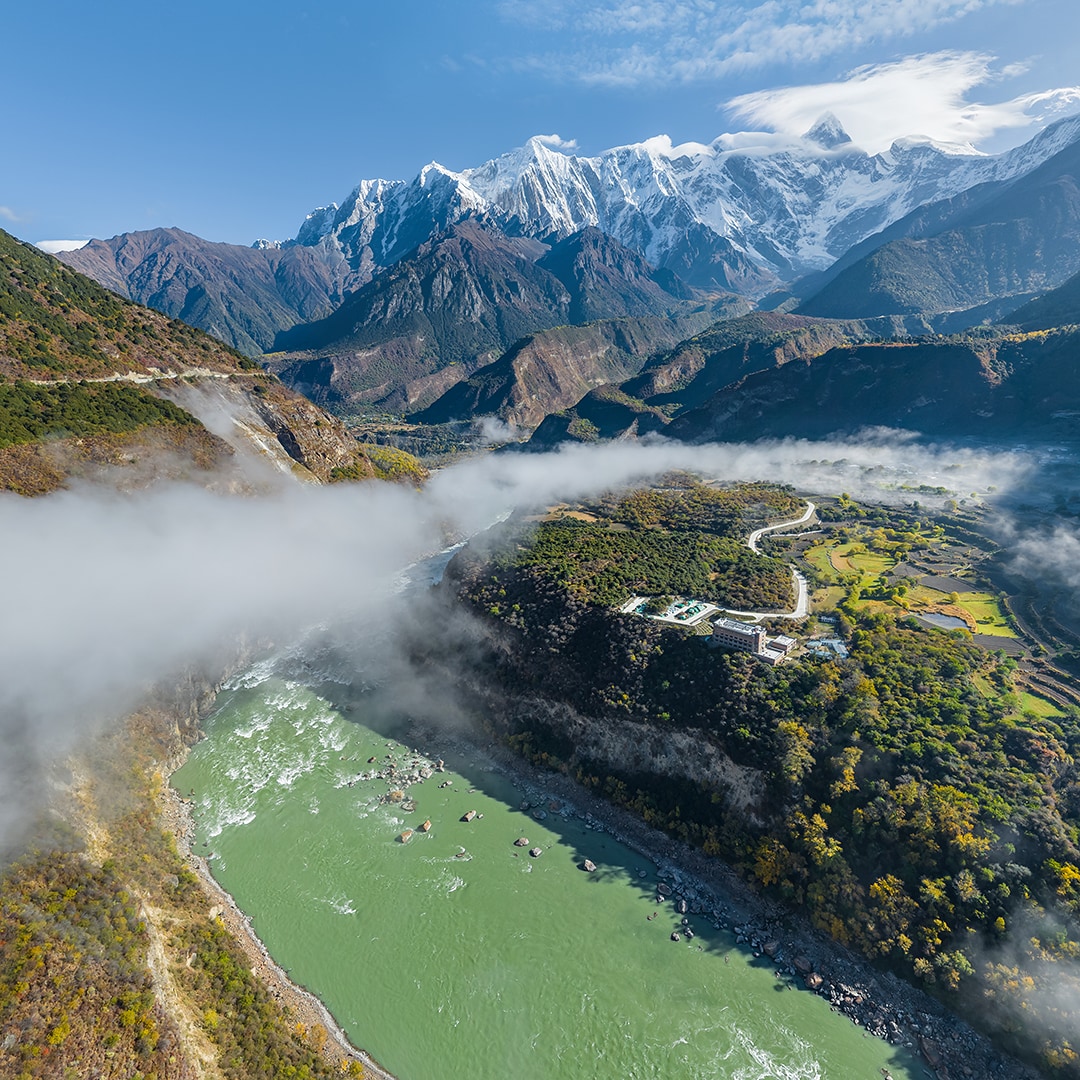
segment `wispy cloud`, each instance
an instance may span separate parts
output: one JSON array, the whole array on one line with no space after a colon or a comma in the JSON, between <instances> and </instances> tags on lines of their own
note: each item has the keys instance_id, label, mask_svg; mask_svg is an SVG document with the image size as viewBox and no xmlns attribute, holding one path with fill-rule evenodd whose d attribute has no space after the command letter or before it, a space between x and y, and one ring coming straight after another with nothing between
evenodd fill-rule
<instances>
[{"instance_id":1,"label":"wispy cloud","mask_svg":"<svg viewBox=\"0 0 1080 1080\"><path fill-rule=\"evenodd\" d=\"M5 205L0 205L0 217L12 223L18 223L24 219L11 208Z\"/></svg>"},{"instance_id":2,"label":"wispy cloud","mask_svg":"<svg viewBox=\"0 0 1080 1080\"><path fill-rule=\"evenodd\" d=\"M55 239L36 241L35 246L46 253L55 254L62 252L76 250L86 245L89 241L86 239Z\"/></svg>"},{"instance_id":3,"label":"wispy cloud","mask_svg":"<svg viewBox=\"0 0 1080 1080\"><path fill-rule=\"evenodd\" d=\"M861 442L696 446L666 443L572 446L553 454L505 454L470 459L436 473L423 492L388 484L289 487L244 499L180 485L163 485L132 498L86 486L31 500L0 491L0 533L9 565L63 567L63 587L43 588L39 575L8 574L0 625L0 849L45 787L35 765L62 757L93 721L134 706L150 685L191 664L218 664L241 634L285 642L306 626L345 626L354 619L378 619L382 631L394 624L398 581L410 562L444 546L446 533L472 536L512 509L586 497L685 467L730 480L768 478L815 491L880 492L882 497L908 501L909 492L880 489L880 484L948 484L964 491L1030 486L1030 463L1020 455L981 455L968 450L937 450L882 432ZM312 537L319 537L318 559L311 559ZM146 582L155 583L149 603Z\"/></svg>"},{"instance_id":4,"label":"wispy cloud","mask_svg":"<svg viewBox=\"0 0 1080 1080\"><path fill-rule=\"evenodd\" d=\"M577 40L589 39L593 46L522 57L518 65L547 71L590 84L623 85L690 82L773 65L811 62L868 45L924 32L993 6L1023 3L1027 0L756 0L726 3L709 0L502 0L498 8L504 18L540 32L573 33Z\"/></svg>"},{"instance_id":5,"label":"wispy cloud","mask_svg":"<svg viewBox=\"0 0 1080 1080\"><path fill-rule=\"evenodd\" d=\"M568 150L577 149L578 143L576 139L564 139L557 134L554 134L534 136L537 140L545 145L555 149Z\"/></svg>"},{"instance_id":6,"label":"wispy cloud","mask_svg":"<svg viewBox=\"0 0 1080 1080\"><path fill-rule=\"evenodd\" d=\"M826 110L835 113L855 142L872 153L886 148L897 136L918 135L941 141L975 146L1001 131L1046 123L1062 112L1080 106L1080 87L1057 88L996 103L972 102L971 91L1005 76L992 70L994 58L980 53L951 51L908 57L895 62L861 67L832 82L763 91L742 95L727 103L727 109L739 120L791 135L805 132Z\"/></svg>"}]
</instances>

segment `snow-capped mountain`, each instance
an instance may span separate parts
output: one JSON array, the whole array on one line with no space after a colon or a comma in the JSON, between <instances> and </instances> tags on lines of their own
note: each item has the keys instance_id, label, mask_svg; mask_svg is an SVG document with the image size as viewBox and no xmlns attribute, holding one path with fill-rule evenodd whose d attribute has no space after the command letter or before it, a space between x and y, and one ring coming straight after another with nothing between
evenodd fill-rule
<instances>
[{"instance_id":1,"label":"snow-capped mountain","mask_svg":"<svg viewBox=\"0 0 1080 1080\"><path fill-rule=\"evenodd\" d=\"M508 232L559 239L588 226L598 227L660 268L670 269L696 286L725 288L754 297L812 271L824 269L851 247L926 203L950 197L978 184L1009 180L1028 172L1080 137L1080 116L1052 124L1022 146L995 156L915 137L898 140L885 153L870 155L853 144L837 119L829 113L799 139L759 133L725 134L709 144L674 144L665 136L608 150L590 158L557 150L542 137L533 137L521 148L457 174L433 162L411 181L364 180L342 204L317 209L308 215L294 242L345 256L360 283L392 264L435 233L468 216L490 216Z\"/></svg>"}]
</instances>

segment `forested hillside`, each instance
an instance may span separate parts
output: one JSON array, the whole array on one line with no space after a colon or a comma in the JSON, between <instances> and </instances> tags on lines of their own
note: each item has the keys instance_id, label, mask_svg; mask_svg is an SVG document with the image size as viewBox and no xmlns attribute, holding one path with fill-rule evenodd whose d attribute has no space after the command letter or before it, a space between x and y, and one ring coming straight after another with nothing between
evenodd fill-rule
<instances>
[{"instance_id":1,"label":"forested hillside","mask_svg":"<svg viewBox=\"0 0 1080 1080\"><path fill-rule=\"evenodd\" d=\"M964 634L927 629L900 615L859 605L857 591L835 613L848 658L801 656L771 669L748 655L709 647L705 640L611 608L619 585L600 574L581 587L590 547L577 565L559 540L568 523L541 525L514 555L493 558L467 551L450 566L445 590L482 617L491 645L458 681L488 701L493 732L533 760L566 771L652 822L734 864L747 878L800 911L838 940L930 989L1006 1046L1059 1077L1080 1075L1076 1033L1080 1027L1080 709L1022 711L1016 684L1016 662L1003 653L978 647ZM660 750L675 731L691 734L701 749L677 772ZM652 532L657 513L638 513L624 544L630 552ZM669 495L627 501L641 508L672 501ZM894 514L890 524L910 530L914 523Z\"/></svg>"},{"instance_id":2,"label":"forested hillside","mask_svg":"<svg viewBox=\"0 0 1080 1080\"><path fill-rule=\"evenodd\" d=\"M63 486L72 478L103 479L114 485L140 486L160 477L244 485L243 455L272 459L301 478L315 481L400 475L370 461L344 427L310 402L287 389L247 357L183 323L119 297L52 258L0 231L0 488L35 496ZM238 421L231 430L213 422L225 415ZM201 417L228 437L210 432Z\"/></svg>"}]
</instances>

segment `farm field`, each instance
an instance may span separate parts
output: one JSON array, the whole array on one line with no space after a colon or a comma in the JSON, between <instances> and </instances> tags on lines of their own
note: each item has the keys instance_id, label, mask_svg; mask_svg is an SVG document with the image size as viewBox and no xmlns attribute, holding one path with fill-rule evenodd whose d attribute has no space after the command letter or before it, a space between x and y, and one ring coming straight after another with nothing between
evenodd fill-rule
<instances>
[{"instance_id":1,"label":"farm field","mask_svg":"<svg viewBox=\"0 0 1080 1080\"><path fill-rule=\"evenodd\" d=\"M888 575L908 552L881 530L856 526L841 530L841 535L827 538L807 549L801 557L816 571L818 587L814 595L814 603L818 610L838 605L853 588L859 592L851 601L854 610L905 610L911 613L938 612L955 615L968 621L973 633L1004 638L1016 637L998 597L986 591L962 590L954 593L919 583L919 578L890 580ZM939 531L926 527L916 535L924 551L945 547ZM922 574L937 584L948 580L932 573Z\"/></svg>"},{"instance_id":2,"label":"farm field","mask_svg":"<svg viewBox=\"0 0 1080 1080\"><path fill-rule=\"evenodd\" d=\"M1020 711L1024 713L1032 713L1040 718L1049 719L1063 717L1064 713L1056 704L1041 696L1024 691L1017 694L1020 700Z\"/></svg>"}]
</instances>

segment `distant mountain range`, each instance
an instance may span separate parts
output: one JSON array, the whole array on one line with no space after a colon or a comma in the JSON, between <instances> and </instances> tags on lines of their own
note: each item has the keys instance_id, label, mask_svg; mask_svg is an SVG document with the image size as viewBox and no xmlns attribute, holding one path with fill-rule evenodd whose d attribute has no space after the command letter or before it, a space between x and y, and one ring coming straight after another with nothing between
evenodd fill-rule
<instances>
[{"instance_id":1,"label":"distant mountain range","mask_svg":"<svg viewBox=\"0 0 1080 1080\"><path fill-rule=\"evenodd\" d=\"M153 308L207 332L248 355L257 355L272 347L276 334L297 324L326 316L341 303L350 274L341 256L307 247L249 247L211 242L174 228L122 234L106 241L94 240L77 250L60 253L62 261L124 297Z\"/></svg>"},{"instance_id":2,"label":"distant mountain range","mask_svg":"<svg viewBox=\"0 0 1080 1080\"><path fill-rule=\"evenodd\" d=\"M693 287L757 298L787 289L805 277L842 266L858 243L872 249L898 236L923 238L947 226L944 218L915 217L894 234L881 232L929 206L1025 176L1080 139L1080 117L1058 121L1020 147L994 157L920 139L898 140L886 153L870 155L854 146L835 118L827 115L800 139L758 134L724 135L709 144L672 145L664 136L586 157L562 152L536 137L508 154L457 174L433 162L410 181L366 179L341 203L311 211L291 241L260 241L252 248L210 243L172 228L125 234L58 257L120 293L205 329L252 356L272 348L276 333L328 315L349 295L463 220L481 218L510 237L555 242L592 227ZM795 295L805 301L826 282L797 290ZM1030 275L1021 274L1013 294L1026 288Z\"/></svg>"},{"instance_id":3,"label":"distant mountain range","mask_svg":"<svg viewBox=\"0 0 1080 1080\"><path fill-rule=\"evenodd\" d=\"M710 143L673 146L666 136L612 149L590 158L565 153L534 137L523 147L474 168L455 173L433 162L411 181L364 180L342 204L314 209L299 231L294 243L343 257L359 277L371 276L395 263L433 234L470 215L485 213L509 233L543 239L564 237L592 225L647 259L655 267L670 270L692 285L758 297L780 284L826 268L856 244L927 203L949 198L980 184L1007 181L1027 173L1080 137L1080 117L1058 121L1021 147L993 157L921 139L899 140L884 154L871 155L855 147L834 116L826 115L800 140L761 134L726 135Z\"/></svg>"},{"instance_id":4,"label":"distant mountain range","mask_svg":"<svg viewBox=\"0 0 1080 1080\"><path fill-rule=\"evenodd\" d=\"M343 203L312 211L293 240L242 247L209 243L174 229L128 234L60 256L114 289L208 330L259 359L288 385L341 415L406 415L419 424L444 424L491 416L533 435L532 445L656 432L692 439L853 430L867 423L966 431L1061 429L1072 409L1067 335L1035 333L1080 319L1080 116L1057 122L1012 151L994 157L918 139L899 140L884 154L868 155L853 144L835 118L826 116L800 139L743 135L676 147L661 138L584 157L560 151L541 138L483 165L456 173L432 163L411 181L364 180ZM1018 325L1024 333L980 332L943 341L936 336L1000 320Z\"/></svg>"},{"instance_id":5,"label":"distant mountain range","mask_svg":"<svg viewBox=\"0 0 1080 1080\"><path fill-rule=\"evenodd\" d=\"M330 317L277 335L269 366L285 381L325 405L347 413L366 407L398 412L421 410L460 380L499 357L513 343L527 334L556 326L604 319L702 313L712 308L670 272L654 270L643 258L596 229L584 229L550 246L530 238L509 236L487 219L468 217L447 229L350 296ZM684 327L686 334L711 320L708 316ZM668 335L663 344L671 345L681 335Z\"/></svg>"},{"instance_id":6,"label":"distant mountain range","mask_svg":"<svg viewBox=\"0 0 1080 1080\"><path fill-rule=\"evenodd\" d=\"M1032 295L1056 286L1080 269L1080 143L1072 143L1023 177L979 185L953 198L918 209L874 238L879 245L859 259L857 247L826 275L833 279L796 310L810 316L869 318L882 315L931 314L979 309L979 317L968 322L995 321Z\"/></svg>"}]
</instances>

